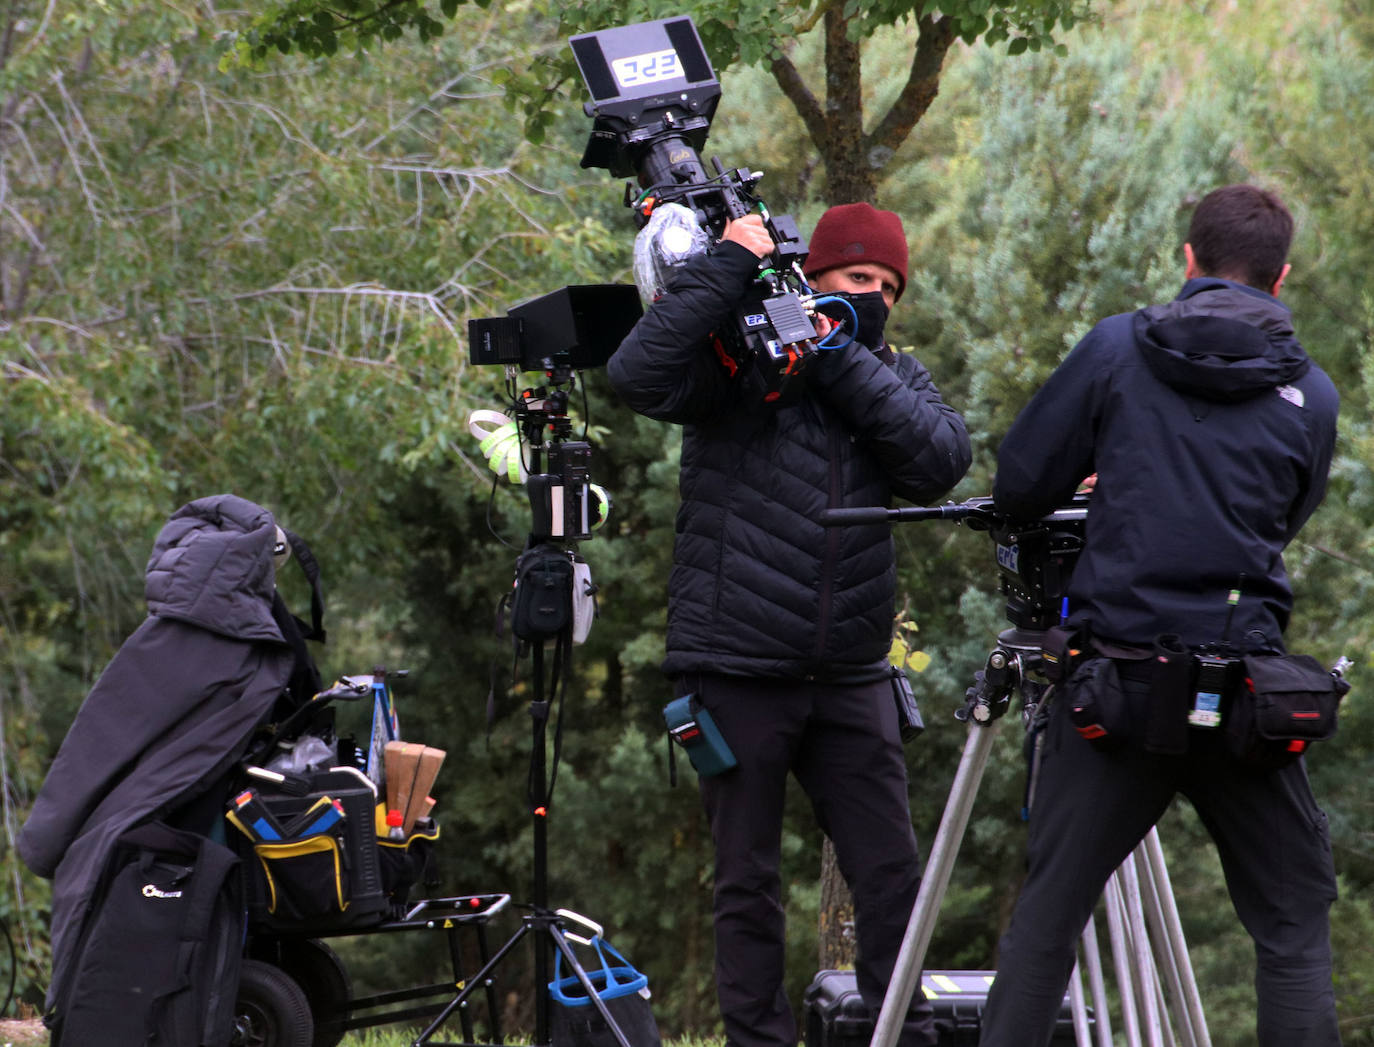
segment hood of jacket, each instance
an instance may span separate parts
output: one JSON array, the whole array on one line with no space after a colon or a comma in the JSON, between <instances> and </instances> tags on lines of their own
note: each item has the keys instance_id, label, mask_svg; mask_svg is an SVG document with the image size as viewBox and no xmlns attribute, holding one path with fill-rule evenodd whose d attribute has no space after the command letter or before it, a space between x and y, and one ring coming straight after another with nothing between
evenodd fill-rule
<instances>
[{"instance_id":1,"label":"hood of jacket","mask_svg":"<svg viewBox=\"0 0 1374 1047\"><path fill-rule=\"evenodd\" d=\"M1149 368L1158 379L1183 394L1219 402L1238 402L1299 379L1312 364L1296 339L1288 308L1268 294L1235 282L1209 277L1190 279L1174 302L1139 310L1134 317L1135 340Z\"/></svg>"},{"instance_id":2,"label":"hood of jacket","mask_svg":"<svg viewBox=\"0 0 1374 1047\"><path fill-rule=\"evenodd\" d=\"M194 500L176 511L159 533L146 569L145 592L150 615L176 619L234 639L286 643L272 613L275 588L273 552L276 541L276 523L269 510L230 493Z\"/></svg>"}]
</instances>

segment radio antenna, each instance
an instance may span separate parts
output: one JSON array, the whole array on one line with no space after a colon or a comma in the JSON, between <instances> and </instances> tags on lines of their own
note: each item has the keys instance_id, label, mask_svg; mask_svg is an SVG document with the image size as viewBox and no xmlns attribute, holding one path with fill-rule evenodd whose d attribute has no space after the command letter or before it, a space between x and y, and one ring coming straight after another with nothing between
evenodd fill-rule
<instances>
[{"instance_id":1,"label":"radio antenna","mask_svg":"<svg viewBox=\"0 0 1374 1047\"><path fill-rule=\"evenodd\" d=\"M1230 591L1228 599L1228 610L1222 637L1223 644L1229 644L1229 636L1236 607L1239 601L1246 575L1242 572L1238 576L1236 587Z\"/></svg>"}]
</instances>

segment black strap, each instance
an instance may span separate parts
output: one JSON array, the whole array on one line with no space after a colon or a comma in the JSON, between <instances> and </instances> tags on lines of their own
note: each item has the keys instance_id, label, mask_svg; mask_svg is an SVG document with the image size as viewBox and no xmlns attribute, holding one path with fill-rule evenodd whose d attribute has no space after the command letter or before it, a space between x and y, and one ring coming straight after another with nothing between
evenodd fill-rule
<instances>
[{"instance_id":1,"label":"black strap","mask_svg":"<svg viewBox=\"0 0 1374 1047\"><path fill-rule=\"evenodd\" d=\"M282 528L293 553L311 587L311 626L308 632L302 629L303 638L314 640L323 644L326 640L326 634L323 626L324 602L320 580L320 571L318 562L307 543L296 534Z\"/></svg>"}]
</instances>

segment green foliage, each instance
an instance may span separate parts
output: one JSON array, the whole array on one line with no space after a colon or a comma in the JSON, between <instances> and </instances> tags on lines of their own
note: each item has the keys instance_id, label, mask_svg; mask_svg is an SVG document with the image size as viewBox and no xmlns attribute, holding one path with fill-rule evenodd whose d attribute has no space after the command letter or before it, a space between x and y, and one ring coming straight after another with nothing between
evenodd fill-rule
<instances>
[{"instance_id":1,"label":"green foliage","mask_svg":"<svg viewBox=\"0 0 1374 1047\"><path fill-rule=\"evenodd\" d=\"M528 521L522 493L494 483L464 424L470 407L505 407L503 375L467 364L464 323L565 283L623 279L632 227L612 185L576 166L587 129L565 61L568 32L679 12L650 4L455 8L450 33L418 39L449 12L417 3L330 8L338 54L327 61L320 10L293 4L259 9L260 25L140 0L91 6L43 21L44 5L22 0L5 15L14 45L0 59L0 368L0 697L4 829L0 916L25 934L29 999L42 995L47 888L19 871L10 842L83 693L141 614L142 567L158 525L181 502L227 489L264 503L311 542L324 567L331 643L319 656L327 676L383 663L413 670L398 692L404 735L450 751L437 791L444 889L530 892L532 829L524 793L531 745L529 662L510 680L511 649L490 627ZM997 442L1032 389L1098 317L1171 295L1182 278L1178 247L1187 205L1211 185L1248 176L1279 187L1300 214L1290 298L1306 345L1337 380L1346 403L1331 498L1288 558L1300 594L1292 646L1358 661L1340 735L1313 756L1310 773L1329 812L1343 888L1335 919L1346 1042L1369 1038L1370 967L1364 956L1374 879L1367 779L1374 770L1374 716L1360 699L1374 670L1371 586L1374 304L1367 289L1372 23L1357 6L1310 0L1295 31L1289 6L1267 0L1238 18L1217 5L1126 3L1112 8L1110 35L1074 28L1077 6L963 1L852 5L849 31L864 39L865 105L891 106L910 65L911 19L937 7L990 49L953 48L938 104L886 165L881 197L905 217L914 248L910 287L892 320L893 337L912 346L975 433L977 463L955 497L988 492ZM660 672L680 433L627 412L593 371L573 395L575 423L594 426L594 476L615 498L610 523L582 549L601 588L601 616L568 677L560 774L549 821L552 900L588 914L650 975L666 1032L715 1029L709 973L710 854L689 767L667 788L659 713L669 694ZM951 715L1005 620L986 536L937 522L896 528L907 624L930 663L915 678L929 729L908 751L918 834L929 845L966 733ZM690 11L727 82L713 142L727 159L765 169L769 204L811 223L823 208L801 118L782 105L767 65L779 45L810 75L822 65L818 7L706 4ZM1004 721L930 952L932 966L989 966L1022 869L1020 730ZM1174 811L1161 828L1217 1044L1242 1042L1251 1025L1250 947L1226 906L1215 859L1192 815ZM819 841L803 797L790 796L784 850L793 999L814 971ZM439 936L395 935L340 944L360 991L428 982L444 962ZM528 960L511 967L512 1028L530 1028ZM508 113L514 103L543 139L535 145ZM215 66L215 39L249 58ZM282 585L298 612L306 598L293 574Z\"/></svg>"}]
</instances>

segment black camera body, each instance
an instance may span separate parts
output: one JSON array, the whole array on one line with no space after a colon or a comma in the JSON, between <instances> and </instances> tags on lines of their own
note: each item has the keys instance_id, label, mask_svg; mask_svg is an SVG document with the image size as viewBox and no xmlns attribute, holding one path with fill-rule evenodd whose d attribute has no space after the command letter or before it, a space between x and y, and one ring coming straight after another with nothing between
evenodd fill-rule
<instances>
[{"instance_id":1,"label":"black camera body","mask_svg":"<svg viewBox=\"0 0 1374 1047\"><path fill-rule=\"evenodd\" d=\"M1044 630L1059 624L1071 574L1084 545L1088 504L1087 496L1075 496L1072 502L1035 521L1014 521L993 511L991 498L971 499L969 504L986 501L989 514L986 518L986 528L994 541L1000 590L1006 597L1006 616L1013 625L1023 630ZM970 526L978 527L974 519L969 518Z\"/></svg>"},{"instance_id":2,"label":"black camera body","mask_svg":"<svg viewBox=\"0 0 1374 1047\"><path fill-rule=\"evenodd\" d=\"M570 38L570 45L592 100L583 107L595 122L581 162L583 167L600 167L619 177L636 176L641 191L637 194L627 185L626 202L642 230L656 208L667 203L686 206L713 239L720 239L727 221L753 213L762 214L775 247L749 298L735 313L733 326L717 332L724 348L763 403L789 403L800 389L797 379L816 350L817 333L802 294L805 284L801 271L808 245L791 216L771 216L753 191L762 175L742 168L727 171L713 158L714 174L708 173L700 158L721 90L691 19L685 16L603 30Z\"/></svg>"}]
</instances>

